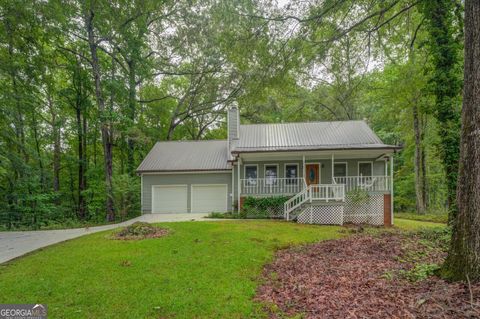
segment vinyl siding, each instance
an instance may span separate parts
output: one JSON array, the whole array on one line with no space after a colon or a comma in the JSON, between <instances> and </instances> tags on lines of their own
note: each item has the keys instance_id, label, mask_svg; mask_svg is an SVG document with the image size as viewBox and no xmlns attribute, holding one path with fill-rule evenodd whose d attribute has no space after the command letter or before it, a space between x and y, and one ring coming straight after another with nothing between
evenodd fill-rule
<instances>
[{"instance_id":1,"label":"vinyl siding","mask_svg":"<svg viewBox=\"0 0 480 319\"><path fill-rule=\"evenodd\" d=\"M258 165L258 178L264 178L265 165L272 164L278 164L279 169L278 178L285 178L285 164L287 163L298 164L299 168L299 177L304 177L303 168L303 162L297 158L290 160L282 160L260 161L244 161L241 166L240 171L240 178L243 179L245 171L245 165ZM363 158L365 159L335 159L335 162L347 162L348 176L358 176L358 162L373 162L373 175L381 176L385 175L385 161L375 161L375 159ZM320 163L320 183L325 184L331 184L332 182L331 159L322 159L314 160L308 159L305 164L314 163ZM237 166L234 166L234 173L235 178L234 187L234 194L233 192L234 204L237 200L238 195L237 186Z\"/></svg>"}]
</instances>

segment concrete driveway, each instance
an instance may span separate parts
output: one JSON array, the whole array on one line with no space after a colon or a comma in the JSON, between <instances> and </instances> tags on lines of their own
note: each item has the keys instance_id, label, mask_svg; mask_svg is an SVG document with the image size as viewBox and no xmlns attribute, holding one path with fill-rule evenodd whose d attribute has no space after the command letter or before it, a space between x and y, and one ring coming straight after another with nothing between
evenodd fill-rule
<instances>
[{"instance_id":1,"label":"concrete driveway","mask_svg":"<svg viewBox=\"0 0 480 319\"><path fill-rule=\"evenodd\" d=\"M0 264L40 248L85 235L129 225L137 221L143 221L151 223L164 222L191 221L212 220L203 218L206 214L147 214L124 222L116 224L84 228L57 230L30 231L0 232Z\"/></svg>"}]
</instances>

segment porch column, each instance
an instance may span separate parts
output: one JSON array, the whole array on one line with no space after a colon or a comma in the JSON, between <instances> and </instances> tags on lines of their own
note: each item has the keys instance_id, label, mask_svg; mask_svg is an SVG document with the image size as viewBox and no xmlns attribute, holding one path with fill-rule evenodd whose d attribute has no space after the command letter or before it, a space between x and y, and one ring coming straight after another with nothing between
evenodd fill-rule
<instances>
[{"instance_id":1,"label":"porch column","mask_svg":"<svg viewBox=\"0 0 480 319\"><path fill-rule=\"evenodd\" d=\"M302 178L305 178L306 172L305 173L306 167L305 160L305 156L304 154L302 158L303 158L302 174L303 174Z\"/></svg>"},{"instance_id":2,"label":"porch column","mask_svg":"<svg viewBox=\"0 0 480 319\"><path fill-rule=\"evenodd\" d=\"M331 178L332 182L330 183L335 184L334 175L334 153L332 153L331 158Z\"/></svg>"},{"instance_id":3,"label":"porch column","mask_svg":"<svg viewBox=\"0 0 480 319\"><path fill-rule=\"evenodd\" d=\"M391 198L390 202L391 208L391 220L392 226L394 223L394 182L394 164L393 155L394 154L390 155L390 174L391 178L390 183L390 190Z\"/></svg>"}]
</instances>

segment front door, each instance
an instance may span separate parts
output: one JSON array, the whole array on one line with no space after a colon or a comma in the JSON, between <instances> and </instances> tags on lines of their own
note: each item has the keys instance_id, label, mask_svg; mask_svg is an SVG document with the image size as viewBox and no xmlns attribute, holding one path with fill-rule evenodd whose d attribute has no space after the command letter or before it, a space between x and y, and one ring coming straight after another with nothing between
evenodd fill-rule
<instances>
[{"instance_id":1,"label":"front door","mask_svg":"<svg viewBox=\"0 0 480 319\"><path fill-rule=\"evenodd\" d=\"M306 164L305 169L306 167L305 178L307 185L315 184L319 184L319 164Z\"/></svg>"}]
</instances>

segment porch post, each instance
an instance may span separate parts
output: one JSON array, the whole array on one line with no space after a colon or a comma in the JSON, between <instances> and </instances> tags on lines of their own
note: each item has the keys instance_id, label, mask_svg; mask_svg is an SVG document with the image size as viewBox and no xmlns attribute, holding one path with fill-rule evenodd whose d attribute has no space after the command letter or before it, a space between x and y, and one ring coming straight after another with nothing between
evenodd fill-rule
<instances>
[{"instance_id":1,"label":"porch post","mask_svg":"<svg viewBox=\"0 0 480 319\"><path fill-rule=\"evenodd\" d=\"M391 220L392 226L394 223L394 213L393 208L394 210L394 189L393 185L394 185L393 181L394 177L394 164L393 155L394 154L390 155L390 177L391 175L390 186L391 198L390 203L391 207L390 212L391 210Z\"/></svg>"},{"instance_id":2,"label":"porch post","mask_svg":"<svg viewBox=\"0 0 480 319\"><path fill-rule=\"evenodd\" d=\"M306 173L305 171L306 167L305 162L305 155L303 155L303 163L302 174L303 174L302 178L305 178Z\"/></svg>"},{"instance_id":3,"label":"porch post","mask_svg":"<svg viewBox=\"0 0 480 319\"><path fill-rule=\"evenodd\" d=\"M238 157L237 164L238 165L237 168L237 213L240 213L240 209L241 201L240 197L241 193L241 177L240 172L241 172L240 168L241 164L241 159L242 158Z\"/></svg>"},{"instance_id":4,"label":"porch post","mask_svg":"<svg viewBox=\"0 0 480 319\"><path fill-rule=\"evenodd\" d=\"M335 184L334 175L334 153L332 153L331 158L331 176L332 184Z\"/></svg>"}]
</instances>

